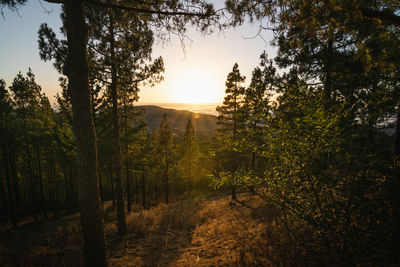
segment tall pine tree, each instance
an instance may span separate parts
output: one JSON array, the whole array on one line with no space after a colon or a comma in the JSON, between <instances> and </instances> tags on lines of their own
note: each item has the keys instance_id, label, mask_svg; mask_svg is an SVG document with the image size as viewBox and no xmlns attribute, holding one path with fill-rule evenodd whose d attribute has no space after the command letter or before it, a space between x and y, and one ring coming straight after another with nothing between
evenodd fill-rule
<instances>
[{"instance_id":1,"label":"tall pine tree","mask_svg":"<svg viewBox=\"0 0 400 267\"><path fill-rule=\"evenodd\" d=\"M244 125L240 111L244 101L244 96L245 88L243 84L246 78L240 74L238 63L235 63L231 72L229 73L225 84L226 88L225 92L226 94L222 106L217 106L218 118L218 125L220 125L219 132L222 136L227 150L227 155L229 159L228 170L230 173L230 182L232 191L231 195L232 199L236 199L236 179L239 160L238 148L238 144L240 140L239 134Z\"/></svg>"}]
</instances>

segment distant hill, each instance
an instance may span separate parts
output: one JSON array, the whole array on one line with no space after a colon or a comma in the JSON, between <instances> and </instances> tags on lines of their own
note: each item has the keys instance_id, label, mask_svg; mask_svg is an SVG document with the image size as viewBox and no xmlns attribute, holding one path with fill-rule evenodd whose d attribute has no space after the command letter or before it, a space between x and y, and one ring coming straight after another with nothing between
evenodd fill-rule
<instances>
[{"instance_id":1,"label":"distant hill","mask_svg":"<svg viewBox=\"0 0 400 267\"><path fill-rule=\"evenodd\" d=\"M145 121L149 124L149 132L151 132L153 128L158 128L161 122L163 114L166 113L172 129L178 135L183 135L187 121L191 117L196 134L199 138L211 136L215 134L215 130L217 127L217 117L213 115L204 114L198 113L194 113L189 111L183 110L168 109L157 106L151 105L145 105L140 107L144 108L146 112L144 117Z\"/></svg>"}]
</instances>

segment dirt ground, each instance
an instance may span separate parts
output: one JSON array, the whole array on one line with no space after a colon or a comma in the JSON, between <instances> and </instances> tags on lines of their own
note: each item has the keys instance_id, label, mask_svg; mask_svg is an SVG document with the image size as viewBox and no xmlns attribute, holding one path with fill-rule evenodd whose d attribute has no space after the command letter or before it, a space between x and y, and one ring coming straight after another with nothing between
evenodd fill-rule
<instances>
[{"instance_id":1,"label":"dirt ground","mask_svg":"<svg viewBox=\"0 0 400 267\"><path fill-rule=\"evenodd\" d=\"M240 194L237 201L231 201L230 196L224 196L176 201L170 205L161 204L146 210L136 207L127 215L128 235L122 238L116 235L115 214L111 213L106 216L105 225L109 262L110 266L275 266L273 254L267 242L266 231L271 223L268 205L260 197L248 194ZM79 216L75 214L64 218L41 224L29 222L15 230L8 229L0 231L0 266L83 266L82 243L80 236Z\"/></svg>"}]
</instances>

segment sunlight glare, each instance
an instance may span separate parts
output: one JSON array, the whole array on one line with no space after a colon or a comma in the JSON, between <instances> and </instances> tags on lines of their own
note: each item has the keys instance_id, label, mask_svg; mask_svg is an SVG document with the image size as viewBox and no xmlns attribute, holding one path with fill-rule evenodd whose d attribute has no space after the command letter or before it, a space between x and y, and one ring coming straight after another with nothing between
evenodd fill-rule
<instances>
[{"instance_id":1,"label":"sunlight glare","mask_svg":"<svg viewBox=\"0 0 400 267\"><path fill-rule=\"evenodd\" d=\"M171 92L171 101L178 103L188 103L192 104L209 103L213 103L220 102L223 95L223 89L221 89L221 86L215 77L213 77L213 74L204 70L186 70L179 75L175 80L172 85Z\"/></svg>"}]
</instances>

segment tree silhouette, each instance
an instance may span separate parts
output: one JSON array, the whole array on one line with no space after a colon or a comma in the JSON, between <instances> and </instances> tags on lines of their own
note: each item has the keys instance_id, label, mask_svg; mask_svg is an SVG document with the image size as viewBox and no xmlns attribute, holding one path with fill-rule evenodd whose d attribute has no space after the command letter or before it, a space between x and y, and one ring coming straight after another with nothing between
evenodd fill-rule
<instances>
[{"instance_id":1,"label":"tree silhouette","mask_svg":"<svg viewBox=\"0 0 400 267\"><path fill-rule=\"evenodd\" d=\"M230 162L230 167L229 168L232 191L232 199L236 199L236 189L235 180L238 163L238 154L237 150L239 139L239 133L243 125L242 117L240 113L240 110L243 104L245 88L241 85L245 81L245 77L240 74L239 68L237 63L235 63L231 72L228 74L226 82L226 95L223 102L223 105L217 107L218 117L218 123L222 127L218 129L227 143Z\"/></svg>"}]
</instances>

